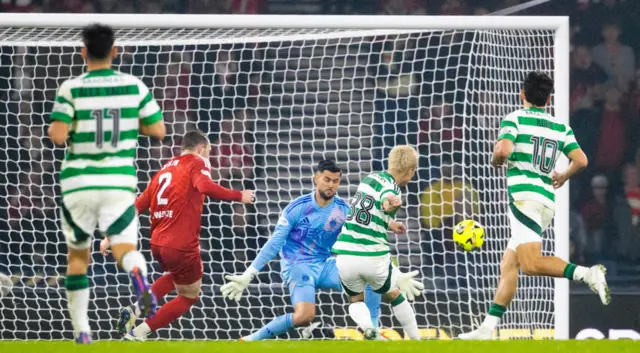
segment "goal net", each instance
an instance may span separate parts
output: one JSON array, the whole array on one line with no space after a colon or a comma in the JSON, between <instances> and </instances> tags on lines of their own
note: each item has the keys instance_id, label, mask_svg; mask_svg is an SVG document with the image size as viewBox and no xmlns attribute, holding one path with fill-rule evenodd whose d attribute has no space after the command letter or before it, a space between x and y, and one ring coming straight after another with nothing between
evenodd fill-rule
<instances>
[{"instance_id":1,"label":"goal net","mask_svg":"<svg viewBox=\"0 0 640 353\"><path fill-rule=\"evenodd\" d=\"M138 190L143 190L152 175L172 156L179 152L180 135L197 126L210 135L214 147L211 160L217 181L230 188L255 188L259 199L254 208L208 200L202 216L201 253L205 264L202 296L190 313L156 335L163 339L236 339L256 330L276 316L292 311L288 291L280 276L279 260L274 260L262 271L239 303L223 301L218 291L225 274L243 272L266 241L286 203L312 190L312 167L322 158L336 159L344 170L339 196L350 198L362 177L385 166L386 154L395 144L414 144L421 154L418 175L403 192L405 208L398 217L409 227L406 235L388 236L401 270L420 270L427 289L413 304L423 337L444 339L472 329L488 310L499 276L499 263L509 237L505 172L490 167L491 152L501 118L521 106L518 96L524 74L533 69L554 74L555 30L466 29L400 30L305 28L263 28L259 29L189 28L189 22L177 28L117 28L117 44L121 52L114 68L142 78L161 105L169 137L161 144L142 137L137 154ZM10 277L12 285L3 287L0 308L0 339L67 339L72 337L63 284L67 256L57 210L58 172L65 150L53 146L46 136L48 117L58 84L84 71L78 27L38 27L36 16L31 27L0 27L0 108L6 117L0 124L0 159L5 171L1 178L0 272ZM552 337L556 319L556 292L553 280L523 276L517 294L500 326L499 337ZM132 302L128 277L117 270L112 257L99 255L97 240L92 249L90 319L95 338L116 340L115 319L119 308ZM322 291L318 296L315 338L356 338L358 334L346 311L347 298L342 293ZM464 218L474 218L486 226L486 240L482 251L466 254L454 248L451 238L451 225ZM139 246L150 262L148 216L142 214ZM382 327L402 331L391 318L388 306L382 305ZM545 234L545 253L555 253L554 233ZM162 273L157 263L150 261L152 280ZM548 111L557 109L555 98ZM560 218L569 210L558 210Z\"/></svg>"}]
</instances>

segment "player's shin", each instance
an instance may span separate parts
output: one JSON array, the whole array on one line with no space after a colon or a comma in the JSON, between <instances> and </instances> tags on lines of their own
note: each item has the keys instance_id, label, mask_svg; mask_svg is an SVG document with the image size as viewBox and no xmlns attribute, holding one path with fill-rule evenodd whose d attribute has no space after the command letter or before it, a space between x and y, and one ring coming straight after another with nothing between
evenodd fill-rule
<instances>
[{"instance_id":1,"label":"player's shin","mask_svg":"<svg viewBox=\"0 0 640 353\"><path fill-rule=\"evenodd\" d=\"M177 297L160 307L154 316L148 319L142 324L137 327L133 330L136 337L142 337L146 336L151 332L167 326L174 321L189 311L191 307L197 302L198 298L189 298L179 295Z\"/></svg>"},{"instance_id":2,"label":"player's shin","mask_svg":"<svg viewBox=\"0 0 640 353\"><path fill-rule=\"evenodd\" d=\"M374 328L378 328L379 326L380 309L381 299L381 295L374 292L370 286L367 286L365 290L365 295L364 302L369 310L372 323Z\"/></svg>"},{"instance_id":3,"label":"player's shin","mask_svg":"<svg viewBox=\"0 0 640 353\"><path fill-rule=\"evenodd\" d=\"M68 301L67 304L76 337L82 333L91 333L88 316L88 309L90 296L89 281L86 273L89 262L90 256L89 250L83 250L69 249L68 260L67 275L65 281L66 292Z\"/></svg>"},{"instance_id":4,"label":"player's shin","mask_svg":"<svg viewBox=\"0 0 640 353\"><path fill-rule=\"evenodd\" d=\"M496 329L508 306L516 293L517 288L519 267L516 253L508 249L505 254L501 263L501 269L500 278L494 300L484 320L479 329L489 335Z\"/></svg>"},{"instance_id":5,"label":"player's shin","mask_svg":"<svg viewBox=\"0 0 640 353\"><path fill-rule=\"evenodd\" d=\"M168 293L173 291L176 287L172 273L164 273L162 276L155 280L151 286L151 290L156 299L159 300L168 294ZM136 317L141 315L139 304L137 301L132 306Z\"/></svg>"},{"instance_id":6,"label":"player's shin","mask_svg":"<svg viewBox=\"0 0 640 353\"><path fill-rule=\"evenodd\" d=\"M287 332L294 329L295 327L293 323L293 314L289 313L275 318L273 320L256 332L250 335L243 338L242 340L247 341L253 341L274 338Z\"/></svg>"},{"instance_id":7,"label":"player's shin","mask_svg":"<svg viewBox=\"0 0 640 353\"><path fill-rule=\"evenodd\" d=\"M87 333L91 332L88 317L88 309L90 297L89 282L86 274L71 274L66 276L65 284L68 303L67 303L72 323L76 336L83 332Z\"/></svg>"},{"instance_id":8,"label":"player's shin","mask_svg":"<svg viewBox=\"0 0 640 353\"><path fill-rule=\"evenodd\" d=\"M397 298L392 301L391 304L394 315L400 323L406 335L411 339L417 340L420 339L420 336L414 311L409 302L408 302L401 293Z\"/></svg>"},{"instance_id":9,"label":"player's shin","mask_svg":"<svg viewBox=\"0 0 640 353\"><path fill-rule=\"evenodd\" d=\"M112 236L112 248L113 256L119 264L121 268L128 272L136 293L142 317L152 316L155 312L156 308L156 300L148 283L147 276L147 267L145 258L136 248L135 244L125 243L120 243L114 244Z\"/></svg>"},{"instance_id":10,"label":"player's shin","mask_svg":"<svg viewBox=\"0 0 640 353\"><path fill-rule=\"evenodd\" d=\"M375 328L371 320L371 314L366 304L362 301L358 301L350 304L348 310L350 316L363 331L369 330Z\"/></svg>"}]
</instances>

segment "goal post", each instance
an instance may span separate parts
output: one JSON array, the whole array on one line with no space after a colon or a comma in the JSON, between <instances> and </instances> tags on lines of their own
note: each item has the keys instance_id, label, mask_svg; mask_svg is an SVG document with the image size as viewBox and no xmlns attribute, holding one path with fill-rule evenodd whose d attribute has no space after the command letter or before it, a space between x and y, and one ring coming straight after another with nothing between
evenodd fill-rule
<instances>
[{"instance_id":1,"label":"goal post","mask_svg":"<svg viewBox=\"0 0 640 353\"><path fill-rule=\"evenodd\" d=\"M4 14L0 14L0 53L8 87L4 95L8 116L0 131L7 131L0 160L9 172L0 184L5 189L0 206L7 216L0 230L0 250L9 254L0 266L14 281L12 292L0 299L0 339L60 339L72 337L62 282L65 260L55 201L61 150L53 147L44 136L54 92L62 81L82 72L80 27L97 21L116 28L116 45L125 48L123 59L116 62L116 69L141 77L159 97L170 136L163 148L142 138L138 153L139 190L173 152L171 144L188 128L199 127L211 135L214 145L240 143L241 164L213 155L222 182L235 187L250 185L259 191L256 208L229 207L207 200L202 230L205 275L201 301L185 319L158 333L162 339L234 339L257 329L289 309L288 289L281 282L277 260L265 268L240 304L223 301L218 293L225 273L244 271L267 238L287 202L312 190L311 166L321 158L335 158L345 171L339 193L344 199L352 195L361 177L381 166L392 144L416 144L422 156L417 179L404 191L406 208L399 216L411 229L406 236L389 236L401 268L421 270L427 290L413 303L425 337L443 338L468 330L485 315L498 283L500 258L509 237L504 173L490 168L488 163L500 118L520 105L518 94L525 72L536 69L551 73L556 84L550 109L559 121L569 122L569 21L567 17L367 16L56 14ZM506 336L569 338L569 281L526 278L500 327ZM445 222L427 224L428 210L442 212L455 201L421 199L424 189L441 178L443 165L450 165L464 191L462 212L472 215L487 227L486 244L479 253L462 254L453 248ZM112 257L104 260L94 253L91 323L96 338L115 339L114 312L131 301L127 278L116 273ZM316 337L345 337L345 327L355 328L346 313L346 298L337 292L319 294L317 319L324 328ZM545 252L569 259L569 186L556 191L557 210L553 228L545 237ZM148 222L143 215L140 244L148 257ZM382 325L397 329L384 307ZM154 279L160 274L157 265L151 271ZM231 217L245 212L244 221ZM567 166L563 156L557 168Z\"/></svg>"}]
</instances>

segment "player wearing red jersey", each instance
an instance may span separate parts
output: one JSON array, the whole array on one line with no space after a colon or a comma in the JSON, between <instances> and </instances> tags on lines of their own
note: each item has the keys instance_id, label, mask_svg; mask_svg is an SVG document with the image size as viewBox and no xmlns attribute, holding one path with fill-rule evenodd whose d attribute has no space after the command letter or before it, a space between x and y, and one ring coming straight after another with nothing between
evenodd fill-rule
<instances>
[{"instance_id":1,"label":"player wearing red jersey","mask_svg":"<svg viewBox=\"0 0 640 353\"><path fill-rule=\"evenodd\" d=\"M153 256L160 264L166 273L153 283L151 290L158 300L174 289L178 291L178 296L161 307L154 316L132 330L139 311L136 304L121 309L118 324L118 330L126 340L143 340L151 332L166 326L188 311L197 300L200 291L203 268L199 247L201 224L201 217L205 195L219 200L238 201L249 204L253 203L254 191L240 191L227 189L213 182L211 178L211 168L208 160L211 147L208 138L200 131L190 131L184 135L182 143L182 154L170 160L154 175L146 190L136 199L136 207L139 213L150 210L151 224L151 248ZM109 244L106 240L101 246L101 251L106 252Z\"/></svg>"}]
</instances>

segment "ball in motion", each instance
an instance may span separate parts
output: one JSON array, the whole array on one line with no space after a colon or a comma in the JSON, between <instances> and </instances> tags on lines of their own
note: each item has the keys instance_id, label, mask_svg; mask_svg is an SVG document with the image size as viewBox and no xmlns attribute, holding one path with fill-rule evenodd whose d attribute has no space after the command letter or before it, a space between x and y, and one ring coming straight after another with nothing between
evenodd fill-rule
<instances>
[{"instance_id":1,"label":"ball in motion","mask_svg":"<svg viewBox=\"0 0 640 353\"><path fill-rule=\"evenodd\" d=\"M453 231L453 239L455 243L461 250L470 251L479 249L483 244L485 231L483 226L478 222L471 220L464 220L456 225Z\"/></svg>"}]
</instances>

